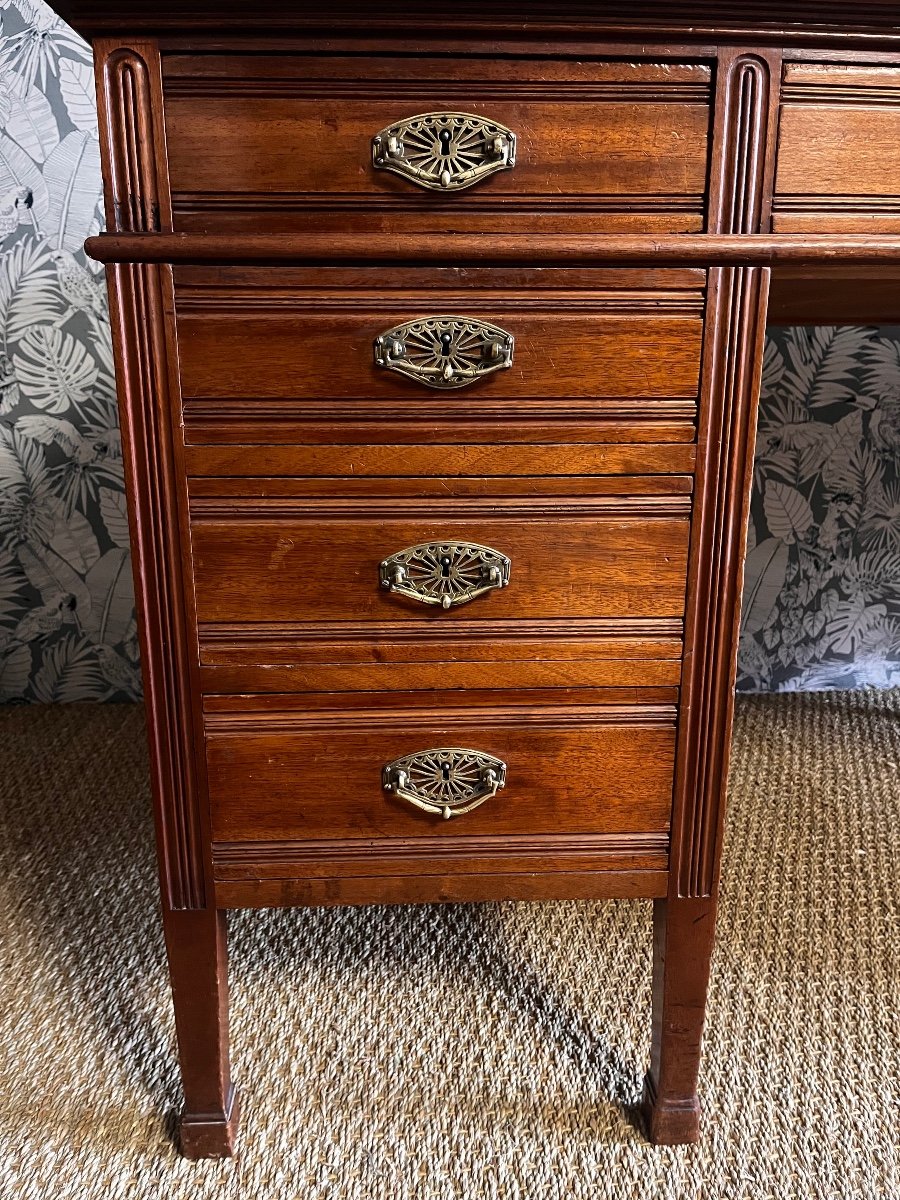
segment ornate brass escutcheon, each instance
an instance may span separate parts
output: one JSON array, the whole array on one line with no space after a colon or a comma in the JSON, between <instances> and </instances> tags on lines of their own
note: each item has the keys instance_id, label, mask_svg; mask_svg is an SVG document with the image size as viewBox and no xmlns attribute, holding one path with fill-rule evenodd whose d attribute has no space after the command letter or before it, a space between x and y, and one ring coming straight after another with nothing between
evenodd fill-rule
<instances>
[{"instance_id":1,"label":"ornate brass escutcheon","mask_svg":"<svg viewBox=\"0 0 900 1200\"><path fill-rule=\"evenodd\" d=\"M451 316L428 316L403 323L384 332L374 340L375 365L393 370L432 388L451 389L463 387L497 370L512 367L515 337L498 326L475 318Z\"/></svg>"},{"instance_id":2,"label":"ornate brass escutcheon","mask_svg":"<svg viewBox=\"0 0 900 1200\"><path fill-rule=\"evenodd\" d=\"M506 126L473 114L450 112L434 112L415 115L390 125L374 136L372 144L372 159L374 167L396 173L424 188L441 191L459 191L498 171L515 166L516 136Z\"/></svg>"},{"instance_id":3,"label":"ornate brass escutcheon","mask_svg":"<svg viewBox=\"0 0 900 1200\"><path fill-rule=\"evenodd\" d=\"M510 578L511 560L492 548L461 541L446 541L420 544L395 553L380 563L379 571L381 586L388 590L428 605L439 605L445 609L466 603L491 590L507 587Z\"/></svg>"},{"instance_id":4,"label":"ornate brass escutcheon","mask_svg":"<svg viewBox=\"0 0 900 1200\"><path fill-rule=\"evenodd\" d=\"M441 815L446 819L469 812L492 797L505 786L507 767L503 761L487 753L467 748L436 748L416 752L385 765L381 771L384 790L427 812Z\"/></svg>"}]
</instances>

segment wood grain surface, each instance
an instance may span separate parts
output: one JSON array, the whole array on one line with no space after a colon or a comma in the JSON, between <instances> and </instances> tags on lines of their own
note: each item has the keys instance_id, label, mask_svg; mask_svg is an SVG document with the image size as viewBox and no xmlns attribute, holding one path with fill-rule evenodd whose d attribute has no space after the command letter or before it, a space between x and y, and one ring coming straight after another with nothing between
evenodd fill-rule
<instances>
[{"instance_id":1,"label":"wood grain surface","mask_svg":"<svg viewBox=\"0 0 900 1200\"><path fill-rule=\"evenodd\" d=\"M624 302L619 311L594 310L580 297L534 295L526 302L474 293L453 303L438 295L409 293L386 301L359 292L312 304L297 299L278 308L264 305L255 309L247 296L226 307L211 302L202 308L179 309L179 344L184 397L303 398L326 400L402 398L412 407L422 397L433 399L432 390L374 363L373 340L400 323L431 314L469 317L497 324L516 339L512 368L496 372L445 399L449 413L456 397L476 393L493 403L520 398L648 397L695 397L698 391L702 320L699 314L632 312Z\"/></svg>"},{"instance_id":2,"label":"wood grain surface","mask_svg":"<svg viewBox=\"0 0 900 1200\"><path fill-rule=\"evenodd\" d=\"M652 1042L643 1113L653 1141L679 1144L699 1136L698 1072L721 851L738 607L769 268L790 278L779 313L804 303L819 317L840 288L837 267L874 281L871 311L887 311L900 256L896 5L878 0L775 3L585 5L458 1L451 15L411 0L398 0L386 25L356 0L337 0L326 10L270 4L111 5L63 0L62 14L95 32L108 233L88 240L87 251L108 264L147 701L163 910L186 1104L181 1149L191 1157L230 1155L238 1116L228 1060L225 906L646 895L655 899ZM396 119L433 109L477 113L509 125L519 137L517 165L458 195L431 194L371 165L371 136ZM375 366L372 341L392 325L437 313L488 319L515 336L514 364L471 387L442 395ZM378 584L381 560L419 542L453 539L488 545L512 558L511 583L447 613L393 595ZM433 818L384 792L381 766L405 753L465 745L506 760L508 786L474 812L448 822Z\"/></svg>"},{"instance_id":3,"label":"wood grain surface","mask_svg":"<svg viewBox=\"0 0 900 1200\"><path fill-rule=\"evenodd\" d=\"M602 694L588 704L540 706L519 701L507 709L501 699L487 708L442 705L441 693L432 693L425 709L407 707L393 712L386 704L342 712L331 706L319 710L207 712L206 730L213 837L215 841L311 841L317 838L381 838L430 836L437 844L449 837L489 835L665 831L670 818L675 709L662 705L603 705ZM385 764L416 751L456 745L501 757L508 767L507 787L474 811L448 821L423 812L383 791L381 771Z\"/></svg>"},{"instance_id":4,"label":"wood grain surface","mask_svg":"<svg viewBox=\"0 0 900 1200\"><path fill-rule=\"evenodd\" d=\"M633 500L613 498L586 503L495 500L489 504L458 499L447 506L407 503L403 514L375 501L284 501L278 513L278 501L194 501L192 537L198 615L201 621L384 620L431 622L440 611L392 594L379 585L379 563L389 555L425 542L453 539L488 546L512 559L511 583L454 610L459 621L507 618L633 616L682 616L684 605L690 508L683 498L645 497Z\"/></svg>"},{"instance_id":5,"label":"wood grain surface","mask_svg":"<svg viewBox=\"0 0 900 1200\"><path fill-rule=\"evenodd\" d=\"M800 63L786 65L783 86L773 227L780 232L900 232L900 161L896 151L900 130L900 67L856 64Z\"/></svg>"},{"instance_id":6,"label":"wood grain surface","mask_svg":"<svg viewBox=\"0 0 900 1200\"><path fill-rule=\"evenodd\" d=\"M339 233L342 213L368 211L388 238L442 220L448 232L489 228L499 213L516 228L626 229L643 220L659 232L702 230L708 156L710 69L708 64L609 63L558 58L357 58L328 54L310 60L286 56L223 55L203 60L173 56L166 63L166 123L176 228L185 230L256 229L261 218L271 230L292 229L305 212L319 214ZM515 133L518 145L515 166L460 194L440 195L372 164L372 136L402 118L434 111L466 112L502 123Z\"/></svg>"}]
</instances>

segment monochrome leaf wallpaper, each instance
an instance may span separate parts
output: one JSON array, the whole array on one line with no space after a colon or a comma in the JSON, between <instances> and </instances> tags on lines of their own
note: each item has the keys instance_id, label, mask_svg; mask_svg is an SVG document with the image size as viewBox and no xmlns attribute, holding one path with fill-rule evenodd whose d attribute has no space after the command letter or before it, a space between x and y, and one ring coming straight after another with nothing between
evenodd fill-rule
<instances>
[{"instance_id":1,"label":"monochrome leaf wallpaper","mask_svg":"<svg viewBox=\"0 0 900 1200\"><path fill-rule=\"evenodd\" d=\"M41 0L0 0L0 686L0 702L135 700L141 691L108 314L102 274L82 253L83 240L101 228L99 151L90 51ZM900 685L900 328L795 328L770 330L766 351L740 641L738 686L745 691Z\"/></svg>"},{"instance_id":2,"label":"monochrome leaf wallpaper","mask_svg":"<svg viewBox=\"0 0 900 1200\"><path fill-rule=\"evenodd\" d=\"M900 329L820 327L770 330L765 354L741 625L738 686L746 690L786 690L900 685Z\"/></svg>"},{"instance_id":3,"label":"monochrome leaf wallpaper","mask_svg":"<svg viewBox=\"0 0 900 1200\"><path fill-rule=\"evenodd\" d=\"M90 50L39 0L0 0L0 431L0 700L37 702L135 699L141 694L120 443L106 296L102 276L81 250L85 237L100 230L100 166Z\"/></svg>"}]
</instances>

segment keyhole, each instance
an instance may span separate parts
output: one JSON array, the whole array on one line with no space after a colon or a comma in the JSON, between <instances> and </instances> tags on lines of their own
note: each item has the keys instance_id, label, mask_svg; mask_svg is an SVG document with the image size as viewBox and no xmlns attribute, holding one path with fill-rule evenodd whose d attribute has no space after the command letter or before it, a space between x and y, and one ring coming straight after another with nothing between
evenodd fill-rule
<instances>
[{"instance_id":1,"label":"keyhole","mask_svg":"<svg viewBox=\"0 0 900 1200\"><path fill-rule=\"evenodd\" d=\"M451 141L451 131L446 129L439 132L439 138L441 145L440 155L444 156L450 156L452 152Z\"/></svg>"},{"instance_id":2,"label":"keyhole","mask_svg":"<svg viewBox=\"0 0 900 1200\"><path fill-rule=\"evenodd\" d=\"M442 578L450 579L451 558L445 556L440 559Z\"/></svg>"},{"instance_id":3,"label":"keyhole","mask_svg":"<svg viewBox=\"0 0 900 1200\"><path fill-rule=\"evenodd\" d=\"M441 765L441 768L443 780L449 782L450 780L450 773L451 769L449 763L445 763Z\"/></svg>"},{"instance_id":4,"label":"keyhole","mask_svg":"<svg viewBox=\"0 0 900 1200\"><path fill-rule=\"evenodd\" d=\"M440 335L441 353L443 357L447 357L450 355L452 343L452 334L449 332L445 332Z\"/></svg>"}]
</instances>

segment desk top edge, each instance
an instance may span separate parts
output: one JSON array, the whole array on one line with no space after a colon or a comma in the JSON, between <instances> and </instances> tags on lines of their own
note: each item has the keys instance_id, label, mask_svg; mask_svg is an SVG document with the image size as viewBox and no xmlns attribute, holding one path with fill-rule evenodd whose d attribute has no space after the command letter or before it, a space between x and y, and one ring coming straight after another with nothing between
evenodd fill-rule
<instances>
[{"instance_id":1,"label":"desk top edge","mask_svg":"<svg viewBox=\"0 0 900 1200\"><path fill-rule=\"evenodd\" d=\"M488 13L478 0L454 0L453 37L475 32L509 36L577 35L600 38L633 38L691 42L711 40L855 44L874 48L900 44L900 18L895 0L864 0L851 6L843 0L788 0L787 4L766 0L720 3L709 0L681 3L646 0L554 4L544 0L494 0ZM60 16L86 37L123 33L153 35L190 34L204 39L234 36L353 34L373 34L371 6L354 0L334 0L326 13L268 0L249 6L236 0L195 0L187 5L176 0L157 0L156 4L106 3L101 0L61 0L53 5ZM404 19L416 19L414 34L427 39L447 35L447 14L415 0L400 0L391 7L391 28L402 32Z\"/></svg>"}]
</instances>

